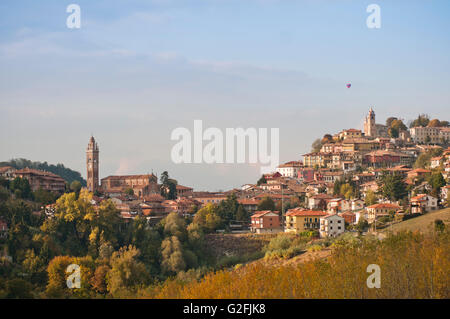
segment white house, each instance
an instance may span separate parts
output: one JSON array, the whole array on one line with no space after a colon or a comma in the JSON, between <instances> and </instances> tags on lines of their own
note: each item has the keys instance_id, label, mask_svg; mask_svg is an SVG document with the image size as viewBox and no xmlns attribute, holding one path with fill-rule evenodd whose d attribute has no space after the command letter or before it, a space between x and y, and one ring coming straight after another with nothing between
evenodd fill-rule
<instances>
[{"instance_id":1,"label":"white house","mask_svg":"<svg viewBox=\"0 0 450 319\"><path fill-rule=\"evenodd\" d=\"M425 213L430 211L435 210L438 208L438 199L434 197L427 194L419 194L416 196L412 197L410 201L411 205L411 213Z\"/></svg>"},{"instance_id":2,"label":"white house","mask_svg":"<svg viewBox=\"0 0 450 319\"><path fill-rule=\"evenodd\" d=\"M276 169L276 171L280 173L281 175L286 177L297 178L299 169L303 168L303 163L299 161L293 161L283 164L279 165Z\"/></svg>"},{"instance_id":3,"label":"white house","mask_svg":"<svg viewBox=\"0 0 450 319\"><path fill-rule=\"evenodd\" d=\"M334 237L338 236L344 232L345 230L345 221L343 217L339 216L336 214L331 214L320 218L320 227L319 231L320 233L320 237Z\"/></svg>"},{"instance_id":4,"label":"white house","mask_svg":"<svg viewBox=\"0 0 450 319\"><path fill-rule=\"evenodd\" d=\"M447 201L448 195L450 192L450 185L447 185L441 188L441 203L445 203Z\"/></svg>"}]
</instances>

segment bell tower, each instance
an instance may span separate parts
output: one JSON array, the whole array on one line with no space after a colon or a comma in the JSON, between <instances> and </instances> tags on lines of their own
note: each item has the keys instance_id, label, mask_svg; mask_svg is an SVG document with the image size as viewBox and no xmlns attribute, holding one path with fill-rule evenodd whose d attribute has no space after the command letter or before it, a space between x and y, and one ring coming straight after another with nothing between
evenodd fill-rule
<instances>
[{"instance_id":1,"label":"bell tower","mask_svg":"<svg viewBox=\"0 0 450 319\"><path fill-rule=\"evenodd\" d=\"M93 136L91 136L88 145L86 152L87 176L87 187L90 192L94 192L98 190L99 186L99 176L98 172L99 166L99 151L98 146Z\"/></svg>"},{"instance_id":2,"label":"bell tower","mask_svg":"<svg viewBox=\"0 0 450 319\"><path fill-rule=\"evenodd\" d=\"M365 119L364 124L364 130L365 136L376 137L376 126L375 113L371 106L368 114Z\"/></svg>"}]
</instances>

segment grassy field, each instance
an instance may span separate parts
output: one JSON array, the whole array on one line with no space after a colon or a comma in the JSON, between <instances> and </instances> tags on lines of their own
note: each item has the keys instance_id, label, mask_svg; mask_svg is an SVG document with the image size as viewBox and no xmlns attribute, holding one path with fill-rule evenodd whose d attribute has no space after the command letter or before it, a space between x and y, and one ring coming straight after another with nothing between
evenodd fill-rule
<instances>
[{"instance_id":1,"label":"grassy field","mask_svg":"<svg viewBox=\"0 0 450 319\"><path fill-rule=\"evenodd\" d=\"M391 230L390 226L383 230L383 232L398 232L404 230L427 232L434 229L434 221L437 219L441 219L447 226L450 225L450 208L445 209L427 213L422 216L410 219L393 225Z\"/></svg>"}]
</instances>

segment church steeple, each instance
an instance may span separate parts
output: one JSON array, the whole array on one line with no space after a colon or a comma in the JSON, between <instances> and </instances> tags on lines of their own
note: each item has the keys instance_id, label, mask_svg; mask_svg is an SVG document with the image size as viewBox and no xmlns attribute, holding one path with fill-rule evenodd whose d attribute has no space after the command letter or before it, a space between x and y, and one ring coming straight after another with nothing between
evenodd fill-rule
<instances>
[{"instance_id":1,"label":"church steeple","mask_svg":"<svg viewBox=\"0 0 450 319\"><path fill-rule=\"evenodd\" d=\"M88 145L86 152L87 177L87 187L89 191L94 192L98 190L99 186L99 176L98 172L99 168L99 151L98 146L93 136L91 136Z\"/></svg>"},{"instance_id":2,"label":"church steeple","mask_svg":"<svg viewBox=\"0 0 450 319\"><path fill-rule=\"evenodd\" d=\"M364 130L365 136L376 137L376 126L375 113L372 107L370 107L369 112L365 119L364 124Z\"/></svg>"}]
</instances>

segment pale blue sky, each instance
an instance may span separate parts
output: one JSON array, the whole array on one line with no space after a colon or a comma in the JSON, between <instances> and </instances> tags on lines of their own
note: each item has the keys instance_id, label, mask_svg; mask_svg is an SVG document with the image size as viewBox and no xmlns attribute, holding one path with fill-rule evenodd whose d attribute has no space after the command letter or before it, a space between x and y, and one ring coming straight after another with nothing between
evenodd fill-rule
<instances>
[{"instance_id":1,"label":"pale blue sky","mask_svg":"<svg viewBox=\"0 0 450 319\"><path fill-rule=\"evenodd\" d=\"M369 106L373 105L380 124L389 116L398 116L408 120L424 112L433 117L449 119L450 85L450 1L432 1L244 0L46 1L2 0L0 7L0 160L20 157L52 163L61 162L85 175L85 148L92 131L100 146L101 165L100 174L161 172L166 170L183 184L199 189L226 189L257 180L260 169L246 165L172 164L170 132L180 126L193 129L193 119L202 119L205 127L280 127L280 161L295 160L308 151L315 138L350 127L360 128ZM81 8L81 29L70 30L66 26L66 5L77 2ZM366 8L372 2L381 6L382 29L368 29ZM351 90L344 87L347 82L353 83Z\"/></svg>"}]
</instances>

